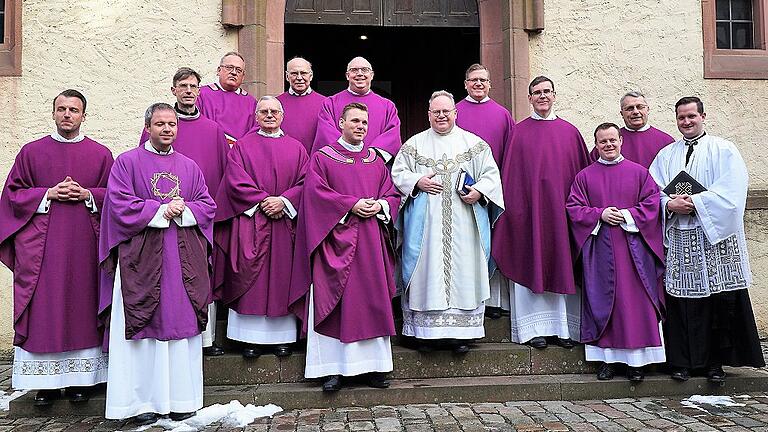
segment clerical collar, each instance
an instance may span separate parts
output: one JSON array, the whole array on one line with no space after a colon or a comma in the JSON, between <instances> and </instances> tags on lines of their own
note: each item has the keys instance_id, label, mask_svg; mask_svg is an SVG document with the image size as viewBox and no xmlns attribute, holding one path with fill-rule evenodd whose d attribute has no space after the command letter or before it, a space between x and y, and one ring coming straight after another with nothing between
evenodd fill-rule
<instances>
[{"instance_id":1,"label":"clerical collar","mask_svg":"<svg viewBox=\"0 0 768 432\"><path fill-rule=\"evenodd\" d=\"M153 147L150 140L147 140L144 144L144 148L152 153L165 156L174 153L174 150L172 146L167 152L162 152Z\"/></svg>"},{"instance_id":2,"label":"clerical collar","mask_svg":"<svg viewBox=\"0 0 768 432\"><path fill-rule=\"evenodd\" d=\"M347 91L354 95L359 96L364 96L369 94L370 92L371 94L371 89L369 89L366 93L362 94L357 93L353 91L352 91L348 86Z\"/></svg>"},{"instance_id":3,"label":"clerical collar","mask_svg":"<svg viewBox=\"0 0 768 432\"><path fill-rule=\"evenodd\" d=\"M194 120L199 118L200 114L199 110L195 105L193 113L188 113L179 109L178 104L177 102L175 105L174 103L174 108L176 112L179 119L188 120Z\"/></svg>"},{"instance_id":4,"label":"clerical collar","mask_svg":"<svg viewBox=\"0 0 768 432\"><path fill-rule=\"evenodd\" d=\"M241 88L237 88L233 93L240 95L241 95L244 93L242 89ZM229 92L229 91L225 89L217 82L218 83L214 83L220 90L225 92Z\"/></svg>"},{"instance_id":5,"label":"clerical collar","mask_svg":"<svg viewBox=\"0 0 768 432\"><path fill-rule=\"evenodd\" d=\"M696 145L700 139L702 139L706 134L705 130L704 132L703 132L699 135L695 137L690 139L683 137L683 140L686 145Z\"/></svg>"},{"instance_id":6,"label":"clerical collar","mask_svg":"<svg viewBox=\"0 0 768 432\"><path fill-rule=\"evenodd\" d=\"M280 129L272 133L268 133L264 131L260 128L257 132L259 135L270 138L278 138L284 136L284 132Z\"/></svg>"},{"instance_id":7,"label":"clerical collar","mask_svg":"<svg viewBox=\"0 0 768 432\"><path fill-rule=\"evenodd\" d=\"M638 129L632 129L625 125L625 129L631 132L642 132L650 129L650 127L651 127L649 123L646 123L644 126Z\"/></svg>"},{"instance_id":8,"label":"clerical collar","mask_svg":"<svg viewBox=\"0 0 768 432\"><path fill-rule=\"evenodd\" d=\"M78 134L75 138L69 139L65 138L58 133L58 131L55 131L49 136L56 141L64 143L73 143L80 142L86 137L82 134Z\"/></svg>"},{"instance_id":9,"label":"clerical collar","mask_svg":"<svg viewBox=\"0 0 768 432\"><path fill-rule=\"evenodd\" d=\"M311 87L309 87L302 93L298 93L293 90L293 88L289 87L288 92L290 95L302 97L300 96L306 96L312 93L312 91Z\"/></svg>"},{"instance_id":10,"label":"clerical collar","mask_svg":"<svg viewBox=\"0 0 768 432\"><path fill-rule=\"evenodd\" d=\"M482 100L478 101L468 95L465 98L466 101L477 104L481 104L486 102L490 100L490 97L488 96L484 97Z\"/></svg>"},{"instance_id":11,"label":"clerical collar","mask_svg":"<svg viewBox=\"0 0 768 432\"><path fill-rule=\"evenodd\" d=\"M601 157L598 160L599 163L606 165L615 165L619 163L625 159L622 154L618 156L618 157L613 160L609 161L610 160L606 160Z\"/></svg>"},{"instance_id":12,"label":"clerical collar","mask_svg":"<svg viewBox=\"0 0 768 432\"><path fill-rule=\"evenodd\" d=\"M535 111L531 114L531 118L535 120L544 120L549 121L556 120L558 116L554 113L554 109L548 114L549 115L545 118L541 116Z\"/></svg>"},{"instance_id":13,"label":"clerical collar","mask_svg":"<svg viewBox=\"0 0 768 432\"><path fill-rule=\"evenodd\" d=\"M457 127L455 124L447 131L442 133L438 131L433 128L431 130L436 134L439 136L446 136L451 134Z\"/></svg>"},{"instance_id":14,"label":"clerical collar","mask_svg":"<svg viewBox=\"0 0 768 432\"><path fill-rule=\"evenodd\" d=\"M337 141L338 143L348 151L357 153L363 150L364 144L365 143L361 142L357 145L348 143L342 138L344 137L340 137Z\"/></svg>"}]
</instances>

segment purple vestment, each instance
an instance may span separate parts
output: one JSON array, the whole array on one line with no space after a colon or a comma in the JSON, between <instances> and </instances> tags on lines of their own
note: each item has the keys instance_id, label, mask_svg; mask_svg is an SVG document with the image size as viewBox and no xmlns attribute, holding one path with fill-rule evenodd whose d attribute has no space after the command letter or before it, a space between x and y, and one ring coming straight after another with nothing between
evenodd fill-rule
<instances>
[{"instance_id":1,"label":"purple vestment","mask_svg":"<svg viewBox=\"0 0 768 432\"><path fill-rule=\"evenodd\" d=\"M339 127L339 120L345 106L353 102L366 104L368 111L368 131L366 137L366 144L370 147L386 151L393 157L397 154L402 144L400 133L400 122L397 110L393 102L371 91L365 95L358 95L348 90L344 90L326 99L318 115L317 129L311 154L329 143L335 143L341 135Z\"/></svg>"},{"instance_id":2,"label":"purple vestment","mask_svg":"<svg viewBox=\"0 0 768 432\"><path fill-rule=\"evenodd\" d=\"M317 127L317 118L323 104L327 98L313 90L310 94L303 96L298 96L285 92L277 96L283 107L284 113L284 119L281 125L281 129L289 136L297 140L304 146L307 153L311 152Z\"/></svg>"},{"instance_id":3,"label":"purple vestment","mask_svg":"<svg viewBox=\"0 0 768 432\"><path fill-rule=\"evenodd\" d=\"M283 196L298 210L301 199L301 193L308 156L302 144L289 136L274 138L266 137L256 133L250 133L242 138L229 154L225 175L217 195L215 243L225 257L225 266L216 268L217 279L223 279L221 299L223 303L240 314L276 317L289 315L288 300L294 246L295 220L285 215L278 219L272 219L259 210L250 217L243 212L253 207L269 196Z\"/></svg>"},{"instance_id":4,"label":"purple vestment","mask_svg":"<svg viewBox=\"0 0 768 432\"><path fill-rule=\"evenodd\" d=\"M99 244L99 260L101 264L101 277L99 307L100 318L108 324L116 264L120 267L125 313L127 339L153 338L160 340L179 340L199 334L205 327L207 307L211 300L207 253L212 242L212 227L215 205L208 193L202 173L195 162L178 152L165 155L155 154L142 147L121 154L116 160L110 175L102 215L102 233ZM148 227L161 205L169 203L175 194L183 198L198 225L184 228L171 221L168 227L160 229Z\"/></svg>"},{"instance_id":5,"label":"purple vestment","mask_svg":"<svg viewBox=\"0 0 768 432\"><path fill-rule=\"evenodd\" d=\"M646 131L635 131L622 127L620 131L623 141L621 152L622 156L629 160L639 164L648 169L659 151L669 144L675 142L674 138L668 134L653 127L649 127ZM591 153L591 157L595 160L599 157L596 146Z\"/></svg>"},{"instance_id":6,"label":"purple vestment","mask_svg":"<svg viewBox=\"0 0 768 432\"><path fill-rule=\"evenodd\" d=\"M547 120L536 120L529 117L516 125L511 146L507 149L501 169L501 176L506 210L496 224L492 239L492 256L504 276L536 293L548 292L564 294L575 294L572 252L565 203L573 180L577 173L589 164L590 157L581 134L573 125L563 119Z\"/></svg>"},{"instance_id":7,"label":"purple vestment","mask_svg":"<svg viewBox=\"0 0 768 432\"><path fill-rule=\"evenodd\" d=\"M227 136L230 145L250 131L255 126L255 110L258 101L241 88L231 92L223 89L217 82L200 87L200 94L197 100L197 105L202 115L220 125Z\"/></svg>"},{"instance_id":8,"label":"purple vestment","mask_svg":"<svg viewBox=\"0 0 768 432\"><path fill-rule=\"evenodd\" d=\"M14 330L14 345L32 353L54 353L95 347L102 343L97 321L98 293L97 250L99 231L99 213L92 213L82 201L65 202L52 200L47 214L37 214L36 210L50 188L70 177L91 192L97 209L101 211L109 171L113 162L111 152L104 146L88 138L78 142L67 143L59 142L48 136L32 142L22 148L9 173L0 201L0 259L13 272Z\"/></svg>"},{"instance_id":9,"label":"purple vestment","mask_svg":"<svg viewBox=\"0 0 768 432\"><path fill-rule=\"evenodd\" d=\"M661 346L658 322L662 319L664 311L664 288L661 281L664 271L664 255L661 226L659 189L647 169L629 160L624 160L611 166L596 162L580 172L575 178L567 203L567 209L574 241L579 249L584 273L581 321L582 342L605 348L632 349ZM611 206L629 210L638 232L627 232L620 225L613 226L601 221L603 209ZM591 234L600 221L601 226L596 236Z\"/></svg>"},{"instance_id":10,"label":"purple vestment","mask_svg":"<svg viewBox=\"0 0 768 432\"><path fill-rule=\"evenodd\" d=\"M391 303L396 290L394 278L394 223L401 198L393 185L389 172L380 156L366 145L360 153L349 152L336 142L320 149L311 156L305 182L297 229L290 298L292 311L303 321L303 335L307 330L309 287L313 283L314 321L315 331L346 343L395 334ZM351 214L351 210L361 197L387 200L392 219L386 224L376 216L364 218Z\"/></svg>"},{"instance_id":11,"label":"purple vestment","mask_svg":"<svg viewBox=\"0 0 768 432\"><path fill-rule=\"evenodd\" d=\"M482 138L490 147L497 165L501 168L505 151L510 144L513 136L514 121L508 110L490 98L484 103L476 103L462 100L456 104L457 112L456 125Z\"/></svg>"}]
</instances>

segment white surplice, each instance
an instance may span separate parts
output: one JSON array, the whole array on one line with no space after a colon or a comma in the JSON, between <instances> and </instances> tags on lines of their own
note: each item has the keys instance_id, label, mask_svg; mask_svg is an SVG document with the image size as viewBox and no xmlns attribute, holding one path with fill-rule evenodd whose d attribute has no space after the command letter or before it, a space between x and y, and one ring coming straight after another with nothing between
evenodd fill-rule
<instances>
[{"instance_id":1,"label":"white surplice","mask_svg":"<svg viewBox=\"0 0 768 432\"><path fill-rule=\"evenodd\" d=\"M580 340L580 316L581 312L580 295L567 295L545 292L535 295L529 288L514 282L510 281L510 303L511 341L517 343L525 343L536 337L556 336L565 339L569 338L575 340Z\"/></svg>"},{"instance_id":2,"label":"white surplice","mask_svg":"<svg viewBox=\"0 0 768 432\"><path fill-rule=\"evenodd\" d=\"M621 363L633 367L639 367L656 363L664 363L666 359L663 332L661 322L658 326L659 335L661 339L661 345L657 347L649 347L632 349L620 348L604 348L592 345L585 345L585 357L586 361L602 362L609 363Z\"/></svg>"},{"instance_id":3,"label":"white surplice","mask_svg":"<svg viewBox=\"0 0 768 432\"><path fill-rule=\"evenodd\" d=\"M259 315L254 315L240 314L230 308L228 316L227 331L227 338L230 339L253 344L287 344L296 342L297 338L297 327L298 323L295 315L290 315L278 317L270 317Z\"/></svg>"},{"instance_id":4,"label":"white surplice","mask_svg":"<svg viewBox=\"0 0 768 432\"><path fill-rule=\"evenodd\" d=\"M58 389L73 386L90 386L107 381L108 355L102 352L102 347L96 347L57 353L31 353L19 347L14 347L14 352L12 378L12 387L16 389Z\"/></svg>"}]
</instances>

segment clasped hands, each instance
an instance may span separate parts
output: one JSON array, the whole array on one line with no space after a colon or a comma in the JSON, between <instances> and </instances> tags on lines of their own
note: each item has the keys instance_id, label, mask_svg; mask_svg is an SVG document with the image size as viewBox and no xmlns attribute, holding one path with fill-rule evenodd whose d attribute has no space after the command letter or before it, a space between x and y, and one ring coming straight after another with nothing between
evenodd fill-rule
<instances>
[{"instance_id":1,"label":"clasped hands","mask_svg":"<svg viewBox=\"0 0 768 432\"><path fill-rule=\"evenodd\" d=\"M64 180L53 187L48 189L47 194L47 200L70 201L83 201L88 199L90 195L89 191L81 186L68 175Z\"/></svg>"},{"instance_id":2,"label":"clasped hands","mask_svg":"<svg viewBox=\"0 0 768 432\"><path fill-rule=\"evenodd\" d=\"M666 206L668 210L674 213L681 214L691 214L695 210L695 206L690 196L686 194L677 195L673 194L674 195L670 195L671 200L667 202Z\"/></svg>"},{"instance_id":3,"label":"clasped hands","mask_svg":"<svg viewBox=\"0 0 768 432\"><path fill-rule=\"evenodd\" d=\"M380 203L372 198L360 198L351 210L351 213L360 217L365 218L369 218L375 215L381 211L382 207Z\"/></svg>"},{"instance_id":4,"label":"clasped hands","mask_svg":"<svg viewBox=\"0 0 768 432\"><path fill-rule=\"evenodd\" d=\"M186 208L185 203L182 197L176 196L167 204L167 208L163 214L163 217L168 220L181 216Z\"/></svg>"},{"instance_id":5,"label":"clasped hands","mask_svg":"<svg viewBox=\"0 0 768 432\"><path fill-rule=\"evenodd\" d=\"M614 207L608 207L603 210L601 216L601 220L611 225L618 225L625 222L625 218L618 208Z\"/></svg>"},{"instance_id":6,"label":"clasped hands","mask_svg":"<svg viewBox=\"0 0 768 432\"><path fill-rule=\"evenodd\" d=\"M285 203L280 197L271 196L264 199L260 204L260 208L263 213L268 217L274 219L281 219L284 215Z\"/></svg>"},{"instance_id":7,"label":"clasped hands","mask_svg":"<svg viewBox=\"0 0 768 432\"><path fill-rule=\"evenodd\" d=\"M416 184L417 188L427 193L434 195L441 193L443 190L442 184L432 179L437 173L431 173L420 178ZM468 205L473 205L482 197L481 193L471 186L465 186L465 188L469 190L469 192L460 196L461 200Z\"/></svg>"}]
</instances>

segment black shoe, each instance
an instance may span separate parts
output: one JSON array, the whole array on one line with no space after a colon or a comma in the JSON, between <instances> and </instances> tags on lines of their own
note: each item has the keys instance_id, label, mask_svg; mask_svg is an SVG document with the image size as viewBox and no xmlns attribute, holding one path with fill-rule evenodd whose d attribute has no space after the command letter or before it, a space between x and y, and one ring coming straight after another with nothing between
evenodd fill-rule
<instances>
[{"instance_id":1,"label":"black shoe","mask_svg":"<svg viewBox=\"0 0 768 432\"><path fill-rule=\"evenodd\" d=\"M547 347L548 346L547 342L545 338L538 336L540 337L535 337L528 341L527 344L532 347L538 349L543 349Z\"/></svg>"},{"instance_id":2,"label":"black shoe","mask_svg":"<svg viewBox=\"0 0 768 432\"><path fill-rule=\"evenodd\" d=\"M262 353L260 348L254 345L248 345L243 349L242 353L243 357L247 359L254 359L260 357Z\"/></svg>"},{"instance_id":3,"label":"black shoe","mask_svg":"<svg viewBox=\"0 0 768 432\"><path fill-rule=\"evenodd\" d=\"M429 353L433 352L435 348L432 342L428 340L419 339L415 339L417 346L417 350L421 353Z\"/></svg>"},{"instance_id":4,"label":"black shoe","mask_svg":"<svg viewBox=\"0 0 768 432\"><path fill-rule=\"evenodd\" d=\"M712 383L725 383L726 374L720 365L713 365L708 368L707 375L707 380Z\"/></svg>"},{"instance_id":5,"label":"black shoe","mask_svg":"<svg viewBox=\"0 0 768 432\"><path fill-rule=\"evenodd\" d=\"M485 316L489 318L494 320L499 319L502 317L502 309L498 307L495 307L487 306L485 310Z\"/></svg>"},{"instance_id":6,"label":"black shoe","mask_svg":"<svg viewBox=\"0 0 768 432\"><path fill-rule=\"evenodd\" d=\"M184 412L182 413L172 412L169 414L169 418L174 421L182 421L186 419L190 418L196 415L196 412Z\"/></svg>"},{"instance_id":7,"label":"black shoe","mask_svg":"<svg viewBox=\"0 0 768 432\"><path fill-rule=\"evenodd\" d=\"M642 367L634 367L628 366L627 371L627 377L630 382L634 383L638 383L644 381L644 371Z\"/></svg>"},{"instance_id":8,"label":"black shoe","mask_svg":"<svg viewBox=\"0 0 768 432\"><path fill-rule=\"evenodd\" d=\"M81 403L88 402L90 398L91 394L91 387L76 387L67 387L64 393L67 398L73 403Z\"/></svg>"},{"instance_id":9,"label":"black shoe","mask_svg":"<svg viewBox=\"0 0 768 432\"><path fill-rule=\"evenodd\" d=\"M292 350L290 346L286 345L277 345L274 349L274 354L278 357L287 357L291 355L292 354Z\"/></svg>"},{"instance_id":10,"label":"black shoe","mask_svg":"<svg viewBox=\"0 0 768 432\"><path fill-rule=\"evenodd\" d=\"M385 373L379 372L373 372L368 374L367 380L367 384L369 387L382 389L390 387L390 382L388 381Z\"/></svg>"},{"instance_id":11,"label":"black shoe","mask_svg":"<svg viewBox=\"0 0 768 432\"><path fill-rule=\"evenodd\" d=\"M154 423L158 420L159 416L158 414L151 412L143 413L138 415L133 418L133 423L139 426L148 425Z\"/></svg>"},{"instance_id":12,"label":"black shoe","mask_svg":"<svg viewBox=\"0 0 768 432\"><path fill-rule=\"evenodd\" d=\"M202 348L203 354L205 356L220 356L225 354L225 352L222 348L217 346L218 345L213 344L212 346Z\"/></svg>"},{"instance_id":13,"label":"black shoe","mask_svg":"<svg viewBox=\"0 0 768 432\"><path fill-rule=\"evenodd\" d=\"M680 367L682 368L674 368L671 374L671 378L678 381L686 381L690 378L690 374L689 369Z\"/></svg>"},{"instance_id":14,"label":"black shoe","mask_svg":"<svg viewBox=\"0 0 768 432\"><path fill-rule=\"evenodd\" d=\"M332 375L326 379L322 386L322 392L335 392L340 390L342 386L341 379L341 375Z\"/></svg>"},{"instance_id":15,"label":"black shoe","mask_svg":"<svg viewBox=\"0 0 768 432\"><path fill-rule=\"evenodd\" d=\"M40 407L49 406L56 400L60 398L61 394L60 389L46 389L44 390L39 390L35 396L34 401L34 405Z\"/></svg>"},{"instance_id":16,"label":"black shoe","mask_svg":"<svg viewBox=\"0 0 768 432\"><path fill-rule=\"evenodd\" d=\"M610 364L606 363L602 363L599 367L597 373L597 380L610 380L614 378L615 374L615 370Z\"/></svg>"},{"instance_id":17,"label":"black shoe","mask_svg":"<svg viewBox=\"0 0 768 432\"><path fill-rule=\"evenodd\" d=\"M464 354L469 353L470 349L469 345L464 342L458 342L454 343L451 349L454 354Z\"/></svg>"},{"instance_id":18,"label":"black shoe","mask_svg":"<svg viewBox=\"0 0 768 432\"><path fill-rule=\"evenodd\" d=\"M564 339L558 337L556 340L556 344L561 347L568 349L569 349L573 348L576 344L576 342L569 338Z\"/></svg>"}]
</instances>

